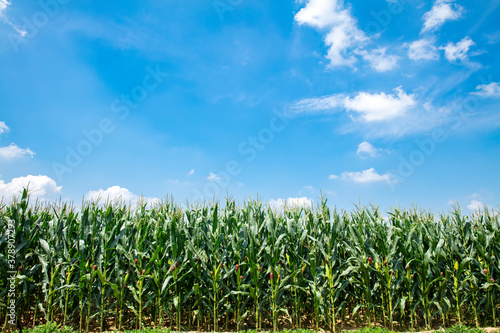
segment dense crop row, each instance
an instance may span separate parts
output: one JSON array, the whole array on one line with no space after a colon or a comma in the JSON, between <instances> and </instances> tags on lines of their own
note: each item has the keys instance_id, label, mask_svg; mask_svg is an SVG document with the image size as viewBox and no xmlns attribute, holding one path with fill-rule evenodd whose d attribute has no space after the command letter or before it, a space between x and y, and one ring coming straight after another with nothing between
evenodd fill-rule
<instances>
[{"instance_id":1,"label":"dense crop row","mask_svg":"<svg viewBox=\"0 0 500 333\"><path fill-rule=\"evenodd\" d=\"M167 326L177 329L216 330L288 326L293 327L315 326L333 330L340 325L381 324L391 328L445 326L458 322L476 325L496 325L500 300L500 224L498 212L485 211L465 217L457 209L450 214L437 216L416 209L406 210L393 209L384 220L377 208L359 208L350 213L329 209L324 199L316 209L288 208L283 212L275 212L258 202L250 201L238 206L231 200L218 204L182 208L170 200L150 208L140 204L136 210L121 204L100 205L85 203L79 212L62 203L41 207L29 206L26 192L20 201L0 207L0 291L0 310L5 317L8 301L8 251L6 230L9 223L14 224L17 249L16 309L26 326L53 320L84 330L90 328Z\"/></svg>"}]
</instances>

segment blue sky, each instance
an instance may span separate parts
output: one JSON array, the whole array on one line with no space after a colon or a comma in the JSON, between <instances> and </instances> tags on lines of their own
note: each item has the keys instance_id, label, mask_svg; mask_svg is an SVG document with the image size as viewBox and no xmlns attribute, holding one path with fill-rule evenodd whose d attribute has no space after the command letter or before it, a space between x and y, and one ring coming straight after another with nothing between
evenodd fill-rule
<instances>
[{"instance_id":1,"label":"blue sky","mask_svg":"<svg viewBox=\"0 0 500 333\"><path fill-rule=\"evenodd\" d=\"M142 195L151 200L169 195L181 202L230 195L239 200L257 196L277 206L285 202L304 204L317 199L321 191L328 196L330 205L352 210L354 204L379 204L384 211L395 205L408 207L414 204L436 211L448 211L456 201L468 212L483 204L497 208L500 195L500 56L500 1L393 0L353 1L323 0L281 1L212 0L204 1L133 1L0 0L0 195L7 201L29 182L37 198L52 200L59 198L80 202L82 198L117 197L133 200Z\"/></svg>"}]
</instances>

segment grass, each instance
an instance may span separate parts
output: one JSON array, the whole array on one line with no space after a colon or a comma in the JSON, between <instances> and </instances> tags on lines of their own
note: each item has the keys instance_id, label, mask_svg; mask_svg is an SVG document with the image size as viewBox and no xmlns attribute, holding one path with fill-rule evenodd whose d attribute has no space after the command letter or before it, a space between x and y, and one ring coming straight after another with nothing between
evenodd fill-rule
<instances>
[{"instance_id":1,"label":"grass","mask_svg":"<svg viewBox=\"0 0 500 333\"><path fill-rule=\"evenodd\" d=\"M76 333L76 331L69 327L61 327L61 325L54 323L49 323L24 331L27 333ZM485 333L484 329L469 327L463 324L450 327L442 331L445 333ZM347 333L393 333L388 328L381 327L370 328L366 327L361 329L345 331ZM122 332L124 333L169 333L174 332L169 329L147 328L142 330L128 330ZM302 329L296 329L294 330L281 330L280 333L308 333L317 332L317 331ZM237 333L257 333L260 331L254 330L249 330L245 331L240 331Z\"/></svg>"},{"instance_id":2,"label":"grass","mask_svg":"<svg viewBox=\"0 0 500 333\"><path fill-rule=\"evenodd\" d=\"M70 327L63 327L62 325L52 322L48 323L31 328L22 332L31 333L76 333L77 331ZM121 331L124 333L169 333L172 331L169 329L150 328L146 328L141 330L131 330Z\"/></svg>"},{"instance_id":3,"label":"grass","mask_svg":"<svg viewBox=\"0 0 500 333\"><path fill-rule=\"evenodd\" d=\"M482 329L480 328L471 327L461 324L462 325L458 325L450 327L445 330L445 333L482 333L486 332Z\"/></svg>"}]
</instances>

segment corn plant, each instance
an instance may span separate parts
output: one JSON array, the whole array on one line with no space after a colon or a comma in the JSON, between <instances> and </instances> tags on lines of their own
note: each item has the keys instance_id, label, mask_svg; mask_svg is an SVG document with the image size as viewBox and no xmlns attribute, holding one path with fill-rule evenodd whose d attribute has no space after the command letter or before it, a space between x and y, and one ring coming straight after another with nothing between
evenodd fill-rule
<instances>
[{"instance_id":1,"label":"corn plant","mask_svg":"<svg viewBox=\"0 0 500 333\"><path fill-rule=\"evenodd\" d=\"M408 209L394 208L384 217L378 208L357 206L350 213L330 208L323 196L316 207L286 207L275 209L255 199L238 204L231 198L221 202L179 205L169 198L151 206L141 201L134 207L122 202L84 202L79 209L63 202L51 203L29 202L29 194L26 190L22 196L0 207L0 317L7 320L10 299L8 293L9 250L7 239L9 225L15 225L16 259L15 266L16 309L23 326L34 326L51 320L84 331L94 328L104 332L112 321L118 330L169 327L178 330L190 329L219 331L234 328L239 331L253 325L257 330L271 327L276 331L286 319L295 328L307 327L335 332L347 324L381 325L395 330L446 327L455 322L477 326L498 325L500 261L500 212L486 208L471 215L465 215L455 206L450 213L437 216L417 208Z\"/></svg>"}]
</instances>

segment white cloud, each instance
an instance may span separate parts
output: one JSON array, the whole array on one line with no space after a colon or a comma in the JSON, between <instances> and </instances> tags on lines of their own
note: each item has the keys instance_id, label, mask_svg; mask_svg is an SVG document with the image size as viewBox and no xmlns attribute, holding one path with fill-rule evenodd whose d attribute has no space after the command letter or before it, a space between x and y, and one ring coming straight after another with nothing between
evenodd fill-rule
<instances>
[{"instance_id":1,"label":"white cloud","mask_svg":"<svg viewBox=\"0 0 500 333\"><path fill-rule=\"evenodd\" d=\"M0 160L11 160L25 156L29 156L32 157L35 153L28 148L24 149L19 147L16 144L12 143L8 146L4 147L0 147ZM0 134L7 132L10 130L8 126L2 121L0 121ZM1 2L3 0L0 0L0 4Z\"/></svg>"},{"instance_id":2,"label":"white cloud","mask_svg":"<svg viewBox=\"0 0 500 333\"><path fill-rule=\"evenodd\" d=\"M19 148L16 144L12 143L9 146L5 147L0 147L0 160L11 160L25 156L33 157L35 153L28 148L25 149Z\"/></svg>"},{"instance_id":3,"label":"white cloud","mask_svg":"<svg viewBox=\"0 0 500 333\"><path fill-rule=\"evenodd\" d=\"M196 172L194 171L196 170L192 169L188 172L188 176L190 176L194 174Z\"/></svg>"},{"instance_id":4,"label":"white cloud","mask_svg":"<svg viewBox=\"0 0 500 333\"><path fill-rule=\"evenodd\" d=\"M372 168L359 172L343 172L341 176L341 180L351 181L357 183L362 183L387 182L394 182L392 175L388 173L381 175L376 172L374 168Z\"/></svg>"},{"instance_id":5,"label":"white cloud","mask_svg":"<svg viewBox=\"0 0 500 333\"><path fill-rule=\"evenodd\" d=\"M1 18L4 14L4 12L6 9L10 4L7 0L0 0L0 16Z\"/></svg>"},{"instance_id":6,"label":"white cloud","mask_svg":"<svg viewBox=\"0 0 500 333\"><path fill-rule=\"evenodd\" d=\"M376 93L372 94L358 92L353 99L344 94L337 94L315 98L310 98L299 101L289 107L286 112L288 116L301 116L314 114L323 115L328 115L338 112L344 111L348 113L353 121L344 121L336 123L335 126L340 134L363 134L366 139L372 138L389 137L398 138L410 134L416 134L430 131L437 127L449 125L456 122L456 113L452 111L463 104L463 100L450 102L445 105L434 105L432 100L424 100L417 95L407 94L397 87L395 94Z\"/></svg>"},{"instance_id":7,"label":"white cloud","mask_svg":"<svg viewBox=\"0 0 500 333\"><path fill-rule=\"evenodd\" d=\"M376 94L361 92L353 98L345 98L344 107L348 110L359 113L364 120L368 122L388 120L395 118L404 114L407 110L416 105L416 102L413 95L408 95L399 87L394 90L396 94L390 95L386 94L383 92Z\"/></svg>"},{"instance_id":8,"label":"white cloud","mask_svg":"<svg viewBox=\"0 0 500 333\"><path fill-rule=\"evenodd\" d=\"M340 178L336 175L333 174L329 175L329 179L336 179Z\"/></svg>"},{"instance_id":9,"label":"white cloud","mask_svg":"<svg viewBox=\"0 0 500 333\"><path fill-rule=\"evenodd\" d=\"M351 111L357 113L361 118L367 122L381 121L388 120L401 116L409 109L414 106L416 102L413 95L408 95L399 87L394 90L396 94L385 94L384 92L372 94L364 92L359 92L356 96L352 98L343 94L338 94L317 98L310 98L299 101L292 106L289 111L291 114L312 113L320 111L333 111L336 109L343 109L347 111Z\"/></svg>"},{"instance_id":10,"label":"white cloud","mask_svg":"<svg viewBox=\"0 0 500 333\"><path fill-rule=\"evenodd\" d=\"M327 28L338 23L339 21L339 9L340 5L337 0L309 0L305 7L300 10L295 16L295 20L301 24L306 24L316 28Z\"/></svg>"},{"instance_id":11,"label":"white cloud","mask_svg":"<svg viewBox=\"0 0 500 333\"><path fill-rule=\"evenodd\" d=\"M221 180L221 177L216 175L215 173L210 173L208 177L207 176L207 180L212 181L216 181Z\"/></svg>"},{"instance_id":12,"label":"white cloud","mask_svg":"<svg viewBox=\"0 0 500 333\"><path fill-rule=\"evenodd\" d=\"M345 94L335 94L333 95L320 97L310 98L303 99L295 103L287 112L291 114L312 113L321 113L326 110L331 110L339 108L342 108L346 97L349 97Z\"/></svg>"},{"instance_id":13,"label":"white cloud","mask_svg":"<svg viewBox=\"0 0 500 333\"><path fill-rule=\"evenodd\" d=\"M456 106L452 105L439 107L434 106L431 101L425 102L419 101L417 107L413 108L411 112L407 112L404 116L392 119L391 121L374 123L358 122L343 125L343 133L365 133L366 137L383 138L393 137L396 138L406 135L428 132L437 127L444 126L454 120L452 111Z\"/></svg>"},{"instance_id":14,"label":"white cloud","mask_svg":"<svg viewBox=\"0 0 500 333\"><path fill-rule=\"evenodd\" d=\"M387 48L381 47L369 52L364 50L360 51L356 51L357 54L361 55L364 60L368 62L373 69L378 72L383 72L388 71L395 68L397 64L399 58L394 55L386 55Z\"/></svg>"},{"instance_id":15,"label":"white cloud","mask_svg":"<svg viewBox=\"0 0 500 333\"><path fill-rule=\"evenodd\" d=\"M432 39L428 39L424 38L423 39L417 40L409 44L408 55L410 59L415 60L435 60L439 59L439 54L437 48L434 44L436 42Z\"/></svg>"},{"instance_id":16,"label":"white cloud","mask_svg":"<svg viewBox=\"0 0 500 333\"><path fill-rule=\"evenodd\" d=\"M480 201L476 200L471 200L471 201L467 206L468 209L472 211L475 211L480 210L484 207L484 203Z\"/></svg>"},{"instance_id":17,"label":"white cloud","mask_svg":"<svg viewBox=\"0 0 500 333\"><path fill-rule=\"evenodd\" d=\"M445 56L448 61L453 62L460 60L465 60L467 57L467 52L471 46L475 45L471 38L467 36L457 43L455 44L451 42L445 46L440 48L445 51Z\"/></svg>"},{"instance_id":18,"label":"white cloud","mask_svg":"<svg viewBox=\"0 0 500 333\"><path fill-rule=\"evenodd\" d=\"M486 84L478 85L476 88L477 91L472 93L473 94L484 97L500 97L500 84L497 82L493 82L487 85Z\"/></svg>"},{"instance_id":19,"label":"white cloud","mask_svg":"<svg viewBox=\"0 0 500 333\"><path fill-rule=\"evenodd\" d=\"M28 187L30 193L32 198L37 198L43 200L54 199L57 194L61 192L62 186L58 186L54 180L45 175L40 175L36 176L32 175L27 175L29 176L13 178L9 183L5 183L4 180L0 180L0 199L9 200L15 196L19 196L22 192L24 188Z\"/></svg>"},{"instance_id":20,"label":"white cloud","mask_svg":"<svg viewBox=\"0 0 500 333\"><path fill-rule=\"evenodd\" d=\"M307 207L311 208L313 204L313 200L309 198L305 197L294 198L290 197L287 199L271 199L268 203L271 208L276 209L281 209L286 206L287 207Z\"/></svg>"},{"instance_id":21,"label":"white cloud","mask_svg":"<svg viewBox=\"0 0 500 333\"><path fill-rule=\"evenodd\" d=\"M0 0L0 20L2 20L9 25L17 32L20 37L25 37L27 33L27 31L23 30L11 22L11 21L5 14L6 11L10 3L8 0Z\"/></svg>"},{"instance_id":22,"label":"white cloud","mask_svg":"<svg viewBox=\"0 0 500 333\"><path fill-rule=\"evenodd\" d=\"M457 20L462 17L465 11L463 7L459 5L454 4L452 0L436 0L433 5L430 11L426 12L423 17L424 22L422 32L438 30L446 21L452 21Z\"/></svg>"},{"instance_id":23,"label":"white cloud","mask_svg":"<svg viewBox=\"0 0 500 333\"><path fill-rule=\"evenodd\" d=\"M0 134L5 133L3 132L7 132L9 131L9 127L4 123L6 122L0 121Z\"/></svg>"},{"instance_id":24,"label":"white cloud","mask_svg":"<svg viewBox=\"0 0 500 333\"><path fill-rule=\"evenodd\" d=\"M84 199L93 201L98 200L107 200L116 202L131 203L133 207L141 198L141 197L137 195L125 188L118 186L113 186L106 189L100 189L96 191L89 191ZM144 197L145 201L151 203L159 201L160 200L156 198L152 198Z\"/></svg>"},{"instance_id":25,"label":"white cloud","mask_svg":"<svg viewBox=\"0 0 500 333\"><path fill-rule=\"evenodd\" d=\"M306 6L301 9L295 16L295 20L301 25L307 25L322 30L328 29L325 38L325 43L329 48L326 58L330 60L330 66L353 66L356 59L353 55L349 54L349 50L358 46L367 40L365 33L357 27L357 21L351 14L349 9L343 7L343 1L339 0L308 0Z\"/></svg>"},{"instance_id":26,"label":"white cloud","mask_svg":"<svg viewBox=\"0 0 500 333\"><path fill-rule=\"evenodd\" d=\"M104 189L100 189L96 191L89 191L87 195L86 194L86 199L91 200L104 199L104 200L108 199L113 201L116 200L122 200L126 202L136 202L139 197L127 189L119 186L112 186L105 190Z\"/></svg>"},{"instance_id":27,"label":"white cloud","mask_svg":"<svg viewBox=\"0 0 500 333\"><path fill-rule=\"evenodd\" d=\"M365 141L361 143L360 143L357 150L357 155L363 158L370 157L376 157L378 156L378 152L380 149L375 148L373 145L366 141Z\"/></svg>"},{"instance_id":28,"label":"white cloud","mask_svg":"<svg viewBox=\"0 0 500 333\"><path fill-rule=\"evenodd\" d=\"M349 54L348 50L359 45L366 40L364 33L356 27L355 20L349 16L349 20L336 27L332 28L330 32L326 35L325 40L326 45L329 46L327 57L330 61L330 67L343 66L352 67L356 61L355 57Z\"/></svg>"}]
</instances>

